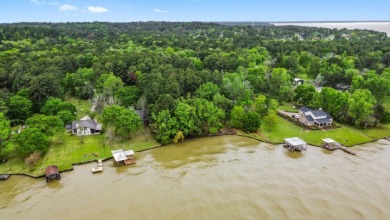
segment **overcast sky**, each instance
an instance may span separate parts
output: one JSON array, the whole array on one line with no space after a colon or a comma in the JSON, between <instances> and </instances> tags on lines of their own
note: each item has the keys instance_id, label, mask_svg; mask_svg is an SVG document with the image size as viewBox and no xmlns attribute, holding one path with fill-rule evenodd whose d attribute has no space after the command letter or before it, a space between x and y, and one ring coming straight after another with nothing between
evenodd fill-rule
<instances>
[{"instance_id":1,"label":"overcast sky","mask_svg":"<svg viewBox=\"0 0 390 220\"><path fill-rule=\"evenodd\" d=\"M21 22L47 22L102 21L120 22L139 21L315 21L390 20L390 0L0 0L0 23Z\"/></svg>"}]
</instances>

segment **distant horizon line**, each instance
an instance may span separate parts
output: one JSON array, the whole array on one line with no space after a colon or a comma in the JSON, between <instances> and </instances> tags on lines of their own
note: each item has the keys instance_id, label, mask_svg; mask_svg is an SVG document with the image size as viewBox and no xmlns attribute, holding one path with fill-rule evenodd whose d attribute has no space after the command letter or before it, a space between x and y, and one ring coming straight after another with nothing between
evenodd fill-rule
<instances>
[{"instance_id":1,"label":"distant horizon line","mask_svg":"<svg viewBox=\"0 0 390 220\"><path fill-rule=\"evenodd\" d=\"M187 22L214 23L266 23L354 23L365 22L369 23L376 22L390 22L390 20L327 20L299 21L249 21L251 20L245 21L195 21L197 20L191 21L172 21L156 20L152 20L144 21L140 20L138 21L29 21L7 22L0 22L0 24L7 24L28 23L92 23L96 22L107 23L122 23L143 22L170 22L175 23L173 22L183 23Z\"/></svg>"},{"instance_id":2,"label":"distant horizon line","mask_svg":"<svg viewBox=\"0 0 390 220\"><path fill-rule=\"evenodd\" d=\"M390 20L325 20L321 21L273 21L268 23L349 23L366 22L390 22Z\"/></svg>"}]
</instances>

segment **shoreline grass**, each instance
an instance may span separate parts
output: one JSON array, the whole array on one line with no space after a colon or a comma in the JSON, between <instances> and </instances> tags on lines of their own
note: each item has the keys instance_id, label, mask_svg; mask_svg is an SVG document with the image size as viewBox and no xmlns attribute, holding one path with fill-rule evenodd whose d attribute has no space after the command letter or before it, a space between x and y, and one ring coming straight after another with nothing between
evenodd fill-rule
<instances>
[{"instance_id":1,"label":"shoreline grass","mask_svg":"<svg viewBox=\"0 0 390 220\"><path fill-rule=\"evenodd\" d=\"M36 177L43 175L47 166L52 165L57 165L60 171L68 170L72 168L74 164L84 163L100 159L107 159L112 157L111 151L117 149L133 149L135 152L153 148L160 146L151 135L141 131L132 139L130 140L124 140L116 143L111 146L106 146L104 143L104 134L98 135L83 136L81 140L79 136L73 136L69 134L64 135L64 143L60 144L52 143L48 152L41 158L36 166L32 167L26 166L23 158L18 157L13 153L10 158L6 163L0 165L0 173L17 174L25 174Z\"/></svg>"},{"instance_id":2,"label":"shoreline grass","mask_svg":"<svg viewBox=\"0 0 390 220\"><path fill-rule=\"evenodd\" d=\"M45 167L49 165L57 165L61 171L72 169L73 165L93 161L99 159L107 159L112 157L111 151L117 149L132 149L136 152L161 146L146 129L140 131L130 140L124 140L116 143L111 146L104 145L104 134L79 137L68 134L64 135L64 142L61 144L52 143L50 149L42 158L37 165L31 168L26 166L23 159L16 156L12 153L10 159L5 163L0 165L0 173L17 174L27 174L31 176L40 176L44 174ZM306 130L294 124L279 116L278 116L276 125L271 129L262 124L257 133L246 133L242 131L238 131L237 135L256 139L260 141L276 144L282 143L285 138L294 137L299 137L304 140L310 145L319 146L323 138L330 138L335 140L348 147L356 145L370 142L390 136L390 125L384 125L379 128L361 129L346 125L344 125L340 128L329 130Z\"/></svg>"},{"instance_id":3,"label":"shoreline grass","mask_svg":"<svg viewBox=\"0 0 390 220\"><path fill-rule=\"evenodd\" d=\"M300 127L290 122L279 116L278 115L277 124L271 129L262 124L257 133L246 133L242 131L237 132L239 135L248 137L273 144L278 144L282 143L285 138L294 137L299 137L311 145L318 146L320 145L323 138L330 138L335 140L345 146L350 147L355 145L362 144L385 138L386 137L390 136L390 125L383 125L382 127L378 128L359 129L348 125L344 125L340 128L328 130L307 130Z\"/></svg>"}]
</instances>

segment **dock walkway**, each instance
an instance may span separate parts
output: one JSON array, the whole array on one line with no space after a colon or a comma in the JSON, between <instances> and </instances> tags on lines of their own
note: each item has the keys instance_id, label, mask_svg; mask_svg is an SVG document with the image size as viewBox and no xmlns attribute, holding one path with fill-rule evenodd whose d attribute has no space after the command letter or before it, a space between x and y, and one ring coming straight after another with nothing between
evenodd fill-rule
<instances>
[{"instance_id":1,"label":"dock walkway","mask_svg":"<svg viewBox=\"0 0 390 220\"><path fill-rule=\"evenodd\" d=\"M340 146L340 149L350 154L355 155L356 155L356 152L353 151L344 146Z\"/></svg>"},{"instance_id":2,"label":"dock walkway","mask_svg":"<svg viewBox=\"0 0 390 220\"><path fill-rule=\"evenodd\" d=\"M356 155L356 152L353 151L344 146L343 146L339 143L335 141L333 145L326 143L321 145L321 147L330 151L333 151L339 149L343 150L343 151L352 155Z\"/></svg>"}]
</instances>

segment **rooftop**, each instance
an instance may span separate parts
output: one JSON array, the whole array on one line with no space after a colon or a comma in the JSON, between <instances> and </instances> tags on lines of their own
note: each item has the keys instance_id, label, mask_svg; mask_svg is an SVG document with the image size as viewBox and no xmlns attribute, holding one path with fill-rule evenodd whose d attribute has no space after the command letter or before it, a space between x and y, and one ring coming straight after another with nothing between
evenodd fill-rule
<instances>
[{"instance_id":1,"label":"rooftop","mask_svg":"<svg viewBox=\"0 0 390 220\"><path fill-rule=\"evenodd\" d=\"M316 117L325 116L329 116L322 110L313 110L311 111L314 116Z\"/></svg>"},{"instance_id":2,"label":"rooftop","mask_svg":"<svg viewBox=\"0 0 390 220\"><path fill-rule=\"evenodd\" d=\"M77 128L79 127L83 127L92 129L97 130L101 130L102 127L101 124L97 124L95 120L91 119L85 119L87 120L73 121L71 127L72 130Z\"/></svg>"},{"instance_id":3,"label":"rooftop","mask_svg":"<svg viewBox=\"0 0 390 220\"><path fill-rule=\"evenodd\" d=\"M128 159L128 157L126 156L134 155L134 151L132 150L122 151L124 150L121 149L117 150L111 151L114 158L116 162L124 161Z\"/></svg>"},{"instance_id":4,"label":"rooftop","mask_svg":"<svg viewBox=\"0 0 390 220\"><path fill-rule=\"evenodd\" d=\"M323 142L330 143L334 143L335 141L329 138L324 138L326 139L322 139Z\"/></svg>"},{"instance_id":5,"label":"rooftop","mask_svg":"<svg viewBox=\"0 0 390 220\"><path fill-rule=\"evenodd\" d=\"M127 160L127 157L125 153L121 148L120 150L116 150L112 151L112 154L116 162L118 162L122 161Z\"/></svg>"},{"instance_id":6,"label":"rooftop","mask_svg":"<svg viewBox=\"0 0 390 220\"><path fill-rule=\"evenodd\" d=\"M52 174L59 174L58 167L56 166L47 166L45 170L46 176L50 176Z\"/></svg>"},{"instance_id":7,"label":"rooftop","mask_svg":"<svg viewBox=\"0 0 390 220\"><path fill-rule=\"evenodd\" d=\"M287 138L283 140L291 145L296 146L302 145L306 145L306 142L297 137L292 137L294 138Z\"/></svg>"},{"instance_id":8,"label":"rooftop","mask_svg":"<svg viewBox=\"0 0 390 220\"><path fill-rule=\"evenodd\" d=\"M299 109L299 110L303 112L306 112L311 111L313 110L307 107L303 106Z\"/></svg>"}]
</instances>

